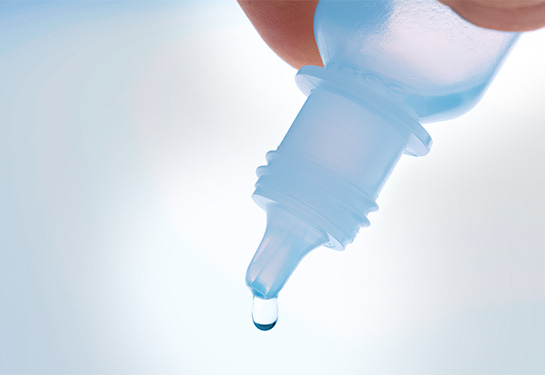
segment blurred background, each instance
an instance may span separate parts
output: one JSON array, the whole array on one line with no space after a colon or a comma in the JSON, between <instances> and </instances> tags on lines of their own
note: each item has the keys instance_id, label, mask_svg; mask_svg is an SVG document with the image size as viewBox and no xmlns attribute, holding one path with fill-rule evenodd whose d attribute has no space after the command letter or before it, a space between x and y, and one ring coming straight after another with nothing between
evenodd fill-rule
<instances>
[{"instance_id":1,"label":"blurred background","mask_svg":"<svg viewBox=\"0 0 545 375\"><path fill-rule=\"evenodd\" d=\"M280 295L280 322L271 332L259 332L250 321L251 296L244 283L245 270L263 234L266 215L251 201L256 167L263 164L266 151L276 148L305 100L292 79L296 71L278 58L261 40L235 1L4 1L0 2L0 373L340 374L395 373L545 373L545 172L544 140L545 31L524 34L481 103L472 112L456 120L426 126L435 142L431 153L424 158L403 157L379 199L380 210L370 216L371 223L343 253L320 248L307 256Z\"/></svg>"}]
</instances>

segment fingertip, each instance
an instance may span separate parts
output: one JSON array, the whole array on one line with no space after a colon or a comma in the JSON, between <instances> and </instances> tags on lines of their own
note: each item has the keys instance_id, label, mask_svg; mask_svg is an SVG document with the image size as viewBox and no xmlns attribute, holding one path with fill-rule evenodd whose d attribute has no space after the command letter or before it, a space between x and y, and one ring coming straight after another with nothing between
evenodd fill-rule
<instances>
[{"instance_id":1,"label":"fingertip","mask_svg":"<svg viewBox=\"0 0 545 375\"><path fill-rule=\"evenodd\" d=\"M496 1L482 0L440 0L438 1L448 6L466 20L480 27L502 31L518 32L535 30L545 26L545 0L500 0Z\"/></svg>"},{"instance_id":2,"label":"fingertip","mask_svg":"<svg viewBox=\"0 0 545 375\"><path fill-rule=\"evenodd\" d=\"M297 69L305 65L323 65L321 60L314 36L313 26L314 14L318 0L285 0L265 1L237 0L239 4L262 38L277 55Z\"/></svg>"}]
</instances>

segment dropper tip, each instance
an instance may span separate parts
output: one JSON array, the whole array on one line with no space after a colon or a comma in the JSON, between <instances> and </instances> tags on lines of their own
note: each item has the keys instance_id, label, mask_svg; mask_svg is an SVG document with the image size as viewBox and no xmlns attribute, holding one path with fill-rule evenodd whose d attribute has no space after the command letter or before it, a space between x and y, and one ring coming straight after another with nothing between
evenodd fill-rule
<instances>
[{"instance_id":1,"label":"dropper tip","mask_svg":"<svg viewBox=\"0 0 545 375\"><path fill-rule=\"evenodd\" d=\"M264 300L275 298L303 257L313 249L327 242L327 236L308 224L298 217L275 205L269 205L267 209L267 227L262 240L248 268L246 275L246 283L253 295Z\"/></svg>"}]
</instances>

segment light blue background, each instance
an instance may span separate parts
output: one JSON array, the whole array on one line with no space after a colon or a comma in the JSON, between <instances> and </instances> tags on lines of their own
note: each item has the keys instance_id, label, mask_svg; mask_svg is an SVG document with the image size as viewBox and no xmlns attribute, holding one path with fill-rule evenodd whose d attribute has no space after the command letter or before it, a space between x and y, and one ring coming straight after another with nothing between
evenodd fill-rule
<instances>
[{"instance_id":1,"label":"light blue background","mask_svg":"<svg viewBox=\"0 0 545 375\"><path fill-rule=\"evenodd\" d=\"M372 223L343 254L320 248L305 259L281 295L279 324L267 334L254 328L250 318L251 295L244 285L244 271L264 231L264 213L250 200L256 167L264 163L264 153L277 146L305 99L292 81L295 71L268 50L234 1L140 1L4 2L0 2L0 373L353 374L374 373L545 373L545 180L543 87L545 83L545 32L524 35L482 102L470 114L448 123L427 126L436 144L427 158L403 158L378 201L381 209L370 217Z\"/></svg>"}]
</instances>

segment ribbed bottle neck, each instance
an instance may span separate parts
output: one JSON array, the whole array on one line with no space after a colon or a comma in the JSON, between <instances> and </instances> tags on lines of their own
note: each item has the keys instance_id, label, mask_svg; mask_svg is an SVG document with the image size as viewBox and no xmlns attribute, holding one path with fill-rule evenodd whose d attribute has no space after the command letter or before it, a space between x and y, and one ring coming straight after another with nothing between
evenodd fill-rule
<instances>
[{"instance_id":1,"label":"ribbed bottle neck","mask_svg":"<svg viewBox=\"0 0 545 375\"><path fill-rule=\"evenodd\" d=\"M393 124L371 105L359 101L351 95L344 95L336 90L320 87L312 92L278 149L267 154L267 165L259 168L254 198L265 210L269 204L277 204L329 236L328 246L340 250L353 241L360 227L369 225L368 213L377 209L376 198L400 157L406 149L411 134L406 127Z\"/></svg>"}]
</instances>

